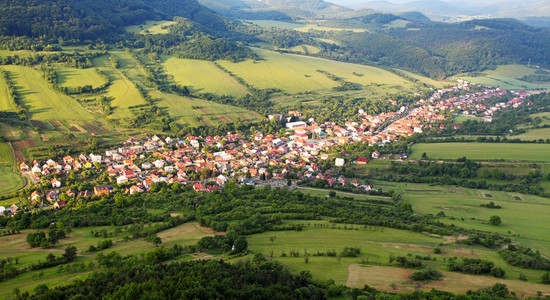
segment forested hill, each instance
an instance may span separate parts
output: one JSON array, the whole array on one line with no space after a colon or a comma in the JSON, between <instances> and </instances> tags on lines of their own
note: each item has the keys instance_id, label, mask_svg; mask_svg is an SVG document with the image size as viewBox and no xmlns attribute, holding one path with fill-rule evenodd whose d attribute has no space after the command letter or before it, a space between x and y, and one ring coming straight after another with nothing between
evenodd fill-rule
<instances>
[{"instance_id":1,"label":"forested hill","mask_svg":"<svg viewBox=\"0 0 550 300\"><path fill-rule=\"evenodd\" d=\"M0 4L0 35L57 38L80 40L106 39L124 31L124 26L139 24L152 19L171 19L175 16L185 17L202 24L207 27L218 26L222 20L220 16L199 4L196 0L121 0L117 1L107 0L2 0Z\"/></svg>"}]
</instances>

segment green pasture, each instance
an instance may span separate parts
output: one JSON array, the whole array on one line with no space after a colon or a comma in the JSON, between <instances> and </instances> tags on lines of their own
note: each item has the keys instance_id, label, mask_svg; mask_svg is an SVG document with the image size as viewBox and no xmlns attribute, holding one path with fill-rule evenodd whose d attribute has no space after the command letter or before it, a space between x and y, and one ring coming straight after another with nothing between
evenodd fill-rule
<instances>
[{"instance_id":1,"label":"green pasture","mask_svg":"<svg viewBox=\"0 0 550 300\"><path fill-rule=\"evenodd\" d=\"M298 31L307 32L311 30L324 31L344 31L363 32L367 31L366 29L356 28L346 28L338 27L324 26L321 24L316 24L296 23L280 21L268 20L246 20L246 22L249 22L263 28L275 28L290 29Z\"/></svg>"},{"instance_id":2,"label":"green pasture","mask_svg":"<svg viewBox=\"0 0 550 300\"><path fill-rule=\"evenodd\" d=\"M278 53L263 49L254 49L263 60L257 61L249 60L237 63L226 61L218 61L222 66L242 78L248 83L255 87L263 89L268 88L279 88L286 92L295 93L308 91L325 90L338 86L338 83L330 79L316 70L326 71L336 76L364 87L373 84L381 85L386 84L400 86L410 89L414 87L412 83L397 75L382 69L369 66L346 63L323 59L291 54Z\"/></svg>"},{"instance_id":3,"label":"green pasture","mask_svg":"<svg viewBox=\"0 0 550 300\"><path fill-rule=\"evenodd\" d=\"M64 67L62 68L56 68L55 71L57 75L59 85L63 87L67 87L73 89L79 86L91 85L94 89L106 83L104 79L92 68L84 69L72 68Z\"/></svg>"},{"instance_id":4,"label":"green pasture","mask_svg":"<svg viewBox=\"0 0 550 300\"><path fill-rule=\"evenodd\" d=\"M442 211L445 213L446 217L440 220L445 223L454 224L459 227L497 232L506 235L510 231L512 239L524 245L540 251L550 256L550 225L547 221L547 216L550 211L550 203L549 199L532 195L527 195L509 192L482 190L422 184L386 182L375 182L374 186L386 190L394 190L402 193L404 199L413 204L413 210L422 214L431 214L435 215ZM491 225L488 221L492 215L499 215L502 220L502 224L498 226ZM481 207L480 204L485 204L491 201L503 207L499 209L492 209Z\"/></svg>"},{"instance_id":5,"label":"green pasture","mask_svg":"<svg viewBox=\"0 0 550 300\"><path fill-rule=\"evenodd\" d=\"M153 20L149 20L142 24L129 26L125 27L126 31L131 33L148 34L164 34L169 33L169 30L161 27L168 26L176 23L177 22L164 20L158 21Z\"/></svg>"},{"instance_id":6,"label":"green pasture","mask_svg":"<svg viewBox=\"0 0 550 300\"><path fill-rule=\"evenodd\" d=\"M411 158L421 158L422 154L426 153L429 159L456 159L464 156L470 159L479 160L502 160L529 161L550 162L550 145L546 144L524 144L502 143L428 143L426 144L415 144L412 149L413 151Z\"/></svg>"},{"instance_id":7,"label":"green pasture","mask_svg":"<svg viewBox=\"0 0 550 300\"><path fill-rule=\"evenodd\" d=\"M175 82L186 86L196 93L211 93L219 95L229 95L239 97L247 94L247 90L233 78L219 69L210 62L201 60L183 59L172 57L164 57L163 62L163 66L167 73L173 76Z\"/></svg>"},{"instance_id":8,"label":"green pasture","mask_svg":"<svg viewBox=\"0 0 550 300\"><path fill-rule=\"evenodd\" d=\"M514 139L518 138L522 140L537 140L541 139L545 140L549 138L550 138L550 128L538 128L536 129L529 129L524 133L517 135L510 136L508 137Z\"/></svg>"},{"instance_id":9,"label":"green pasture","mask_svg":"<svg viewBox=\"0 0 550 300\"><path fill-rule=\"evenodd\" d=\"M10 99L9 98L8 93L8 89L7 84L3 78L0 78L0 111L15 111L17 107L16 103Z\"/></svg>"},{"instance_id":10,"label":"green pasture","mask_svg":"<svg viewBox=\"0 0 550 300\"><path fill-rule=\"evenodd\" d=\"M28 109L31 119L36 120L56 120L79 119L91 119L92 115L86 111L82 105L72 98L55 91L43 78L39 71L31 67L17 66L4 66L4 69L9 72L12 79L22 100L24 107Z\"/></svg>"},{"instance_id":11,"label":"green pasture","mask_svg":"<svg viewBox=\"0 0 550 300\"><path fill-rule=\"evenodd\" d=\"M11 148L8 143L0 143L0 177L3 180L0 180L0 195L10 193L18 190L22 188L26 185L26 180L18 173L14 171L15 166Z\"/></svg>"},{"instance_id":12,"label":"green pasture","mask_svg":"<svg viewBox=\"0 0 550 300\"><path fill-rule=\"evenodd\" d=\"M504 89L516 90L529 89L550 89L550 83L539 84L522 81L518 79L536 72L536 69L525 66L523 65L513 64L511 65L503 65L499 66L494 70L488 70L483 72L478 76L456 75L458 76L453 76L458 79L462 79L476 83L486 85L497 87L498 86Z\"/></svg>"}]
</instances>

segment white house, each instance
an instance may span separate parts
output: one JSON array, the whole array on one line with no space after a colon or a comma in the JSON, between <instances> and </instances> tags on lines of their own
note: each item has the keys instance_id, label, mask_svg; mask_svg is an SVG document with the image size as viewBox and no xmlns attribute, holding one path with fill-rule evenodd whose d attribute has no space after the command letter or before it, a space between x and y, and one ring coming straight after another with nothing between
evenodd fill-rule
<instances>
[{"instance_id":1,"label":"white house","mask_svg":"<svg viewBox=\"0 0 550 300\"><path fill-rule=\"evenodd\" d=\"M341 158L336 158L335 161L335 166L339 167L344 166L345 162L345 160Z\"/></svg>"}]
</instances>

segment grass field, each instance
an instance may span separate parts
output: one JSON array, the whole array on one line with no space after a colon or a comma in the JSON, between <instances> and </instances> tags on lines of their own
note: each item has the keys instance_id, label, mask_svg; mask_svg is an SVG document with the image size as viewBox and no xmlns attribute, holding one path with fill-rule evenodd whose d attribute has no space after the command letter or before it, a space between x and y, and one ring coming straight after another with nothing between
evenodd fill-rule
<instances>
[{"instance_id":1,"label":"grass field","mask_svg":"<svg viewBox=\"0 0 550 300\"><path fill-rule=\"evenodd\" d=\"M509 136L509 138L514 138L512 139L518 138L522 140L537 140L541 139L545 140L549 138L550 138L550 128L540 128L536 129L528 129L527 132L517 135Z\"/></svg>"},{"instance_id":2,"label":"grass field","mask_svg":"<svg viewBox=\"0 0 550 300\"><path fill-rule=\"evenodd\" d=\"M458 75L454 78L467 80L472 82L496 87L499 86L504 89L518 90L527 89L537 89L539 88L550 89L550 83L540 84L526 82L516 79L528 75L532 74L537 70L523 65L501 65L495 70L488 70L483 72L480 76L475 77Z\"/></svg>"},{"instance_id":3,"label":"grass field","mask_svg":"<svg viewBox=\"0 0 550 300\"><path fill-rule=\"evenodd\" d=\"M123 73L121 69L133 67L130 60L126 59L120 59L121 53L115 53L120 63L120 69L115 69L111 66L108 56L104 56L94 59L94 65L104 72L112 82L107 91L107 97L111 97L111 105L114 111L113 115L118 118L123 118L132 116L132 112L127 107L136 105L145 104L145 101L137 89L134 83L127 78Z\"/></svg>"},{"instance_id":4,"label":"grass field","mask_svg":"<svg viewBox=\"0 0 550 300\"><path fill-rule=\"evenodd\" d=\"M22 188L26 185L26 180L18 173L14 173L14 162L12 153L12 149L8 143L0 143L0 178L3 178L0 181L0 195L10 193L18 190Z\"/></svg>"},{"instance_id":5,"label":"grass field","mask_svg":"<svg viewBox=\"0 0 550 300\"><path fill-rule=\"evenodd\" d=\"M143 24L124 27L126 31L131 33L148 34L165 34L169 32L169 29L165 29L161 28L164 26L168 26L177 23L173 21L162 20L160 21L150 20L148 21L147 21Z\"/></svg>"},{"instance_id":6,"label":"grass field","mask_svg":"<svg viewBox=\"0 0 550 300\"><path fill-rule=\"evenodd\" d=\"M94 69L90 68L86 69L68 68L56 68L55 70L58 77L58 81L59 85L63 87L74 88L79 86L90 85L94 88L98 87L105 83L105 80L100 77Z\"/></svg>"},{"instance_id":7,"label":"grass field","mask_svg":"<svg viewBox=\"0 0 550 300\"><path fill-rule=\"evenodd\" d=\"M92 115L86 111L82 105L72 98L55 91L43 78L39 71L29 67L19 66L13 66L4 66L4 69L9 72L12 79L17 88L17 92L21 95L24 106L28 109L31 119L36 120L53 120L84 119L91 119Z\"/></svg>"},{"instance_id":8,"label":"grass field","mask_svg":"<svg viewBox=\"0 0 550 300\"><path fill-rule=\"evenodd\" d=\"M459 227L498 232L507 235L509 230L512 234L519 234L521 237L512 237L512 239L532 248L539 250L546 255L550 255L550 225L546 220L550 210L550 203L547 198L524 194L470 189L439 186L433 186L426 184L375 182L375 186L379 188L401 192L405 200L413 204L413 210L423 214L436 214L442 211L448 216L441 219L442 222L455 224ZM504 222L498 226L489 225L488 220L493 214L501 217ZM491 201L503 207L499 209L491 209L480 207L480 204L485 204Z\"/></svg>"},{"instance_id":9,"label":"grass field","mask_svg":"<svg viewBox=\"0 0 550 300\"><path fill-rule=\"evenodd\" d=\"M412 83L397 75L385 70L369 66L338 62L329 60L297 55L278 53L262 49L255 49L256 53L265 60L259 61L248 61L236 63L225 61L219 62L222 66L241 77L248 83L258 88L280 88L286 92L293 93L329 89L338 85L335 81L331 80L316 70L323 70L349 81L364 86L375 84L385 84L401 86L408 88L415 87Z\"/></svg>"},{"instance_id":10,"label":"grass field","mask_svg":"<svg viewBox=\"0 0 550 300\"><path fill-rule=\"evenodd\" d=\"M213 65L211 62L199 60L183 59L172 57L163 57L163 66L167 73L173 76L175 82L186 86L196 93L211 93L219 95L229 95L238 97L243 96L247 93L247 90L233 78Z\"/></svg>"},{"instance_id":11,"label":"grass field","mask_svg":"<svg viewBox=\"0 0 550 300\"><path fill-rule=\"evenodd\" d=\"M425 152L429 159L454 159L466 156L467 158L477 160L501 160L529 161L550 162L550 145L544 144L518 144L496 143L430 143L428 144L414 144L411 158L420 158Z\"/></svg>"},{"instance_id":12,"label":"grass field","mask_svg":"<svg viewBox=\"0 0 550 300\"><path fill-rule=\"evenodd\" d=\"M10 100L8 96L8 89L7 84L3 78L0 78L0 111L15 111L17 107L17 106L14 101Z\"/></svg>"},{"instance_id":13,"label":"grass field","mask_svg":"<svg viewBox=\"0 0 550 300\"><path fill-rule=\"evenodd\" d=\"M246 21L256 25L260 27L267 28L275 28L292 29L298 31L306 32L311 30L326 31L344 31L363 32L367 31L366 29L356 28L344 28L324 26L316 24L293 23L289 22L278 21L270 20L248 20Z\"/></svg>"}]
</instances>

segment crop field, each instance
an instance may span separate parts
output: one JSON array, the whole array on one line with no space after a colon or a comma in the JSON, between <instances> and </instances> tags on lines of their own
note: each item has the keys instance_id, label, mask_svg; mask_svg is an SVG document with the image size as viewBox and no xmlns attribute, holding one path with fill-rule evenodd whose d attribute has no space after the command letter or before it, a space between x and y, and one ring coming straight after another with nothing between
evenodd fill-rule
<instances>
[{"instance_id":1,"label":"crop field","mask_svg":"<svg viewBox=\"0 0 550 300\"><path fill-rule=\"evenodd\" d=\"M521 65L501 65L495 70L490 70L484 71L481 75L475 77L458 75L454 78L467 80L472 82L496 87L499 86L504 89L518 90L527 89L537 89L541 88L550 89L550 83L539 84L522 81L518 79L534 73L536 69Z\"/></svg>"},{"instance_id":2,"label":"crop field","mask_svg":"<svg viewBox=\"0 0 550 300\"><path fill-rule=\"evenodd\" d=\"M129 80L123 73L121 70L114 69L110 64L108 55L94 59L94 65L104 72L112 82L107 91L107 97L112 98L111 105L113 107L114 115L117 117L122 118L131 116L131 113L128 107L142 104L145 104L145 101L137 89L134 83ZM120 61L121 68L128 67L125 64L126 61Z\"/></svg>"},{"instance_id":3,"label":"crop field","mask_svg":"<svg viewBox=\"0 0 550 300\"><path fill-rule=\"evenodd\" d=\"M161 28L164 26L168 26L176 23L177 22L164 20L158 21L153 20L149 20L142 24L129 26L125 27L126 31L131 33L148 34L165 34L169 32L169 31L170 30L166 29Z\"/></svg>"},{"instance_id":4,"label":"crop field","mask_svg":"<svg viewBox=\"0 0 550 300\"><path fill-rule=\"evenodd\" d=\"M39 71L29 67L15 66L4 66L4 69L9 72L17 88L17 92L21 95L24 106L28 109L30 116L33 120L46 120L53 119L57 120L78 119L91 119L92 115L88 113L82 105L72 98L53 90L43 78Z\"/></svg>"},{"instance_id":5,"label":"crop field","mask_svg":"<svg viewBox=\"0 0 550 300\"><path fill-rule=\"evenodd\" d=\"M229 95L239 97L247 94L247 90L233 78L213 65L211 62L199 60L185 59L172 57L164 59L163 66L167 73L173 76L175 82L186 86L196 93L211 93L219 95Z\"/></svg>"},{"instance_id":6,"label":"crop field","mask_svg":"<svg viewBox=\"0 0 550 300\"><path fill-rule=\"evenodd\" d=\"M431 268L443 271L448 270L442 257L473 257L491 260L506 271L508 279L516 279L522 271L528 278L530 282L536 282L541 275L543 271L523 270L509 266L496 252L479 248L466 248L449 244L456 239L452 237L441 237L425 234L386 228L381 229L368 226L337 224L333 224L326 221L291 221L291 223L301 223L307 227L303 230L298 232L294 231L270 232L248 236L249 250L260 252L281 262L297 273L302 270L310 270L315 280L322 280L334 279L337 284L344 284L355 287L367 284L375 287L388 288L394 284L406 291L414 286L407 277L413 271L389 266L389 255L404 256L409 254L436 257L436 260L423 261ZM456 278L461 278L474 281L482 287L492 285L496 279L492 277L467 275L458 273L445 272L446 279L442 283L436 282L442 290L452 290L445 283ZM345 247L359 247L361 251L358 257L343 257L317 256L318 251L323 252L334 249L338 254ZM535 285L514 280L509 280L517 286L524 284L532 287L531 292L536 293ZM443 254L433 255L432 248L442 243ZM290 256L290 251L299 251L299 257ZM365 272L356 267L371 268L372 272ZM309 254L307 263L304 255L305 251ZM359 265L368 261L366 266ZM275 237L272 242L269 237ZM377 274L376 270L383 271ZM432 289L428 285L426 289Z\"/></svg>"},{"instance_id":7,"label":"crop field","mask_svg":"<svg viewBox=\"0 0 550 300\"><path fill-rule=\"evenodd\" d=\"M550 204L547 198L510 192L492 191L421 184L385 182L375 182L374 186L386 190L394 190L402 193L404 199L413 204L413 210L423 214L431 214L435 215L443 211L447 217L441 219L442 222L455 224L460 227L498 232L502 234L519 234L520 236L511 238L524 245L539 250L546 255L550 255L550 225L547 221L547 216L550 212ZM503 223L498 226L491 225L488 221L493 214L501 217ZM491 200L502 209L492 209L481 207L480 204L488 204Z\"/></svg>"},{"instance_id":8,"label":"crop field","mask_svg":"<svg viewBox=\"0 0 550 300\"><path fill-rule=\"evenodd\" d=\"M11 149L8 143L0 143L0 178L3 178L0 181L0 195L10 193L18 190L22 188L26 185L26 181L20 174L13 172L14 166L14 162Z\"/></svg>"},{"instance_id":9,"label":"crop field","mask_svg":"<svg viewBox=\"0 0 550 300\"><path fill-rule=\"evenodd\" d=\"M94 69L90 68L86 69L70 68L56 68L55 71L57 75L59 85L63 87L74 88L79 86L90 85L94 88L98 87L105 83L105 82Z\"/></svg>"},{"instance_id":10,"label":"crop field","mask_svg":"<svg viewBox=\"0 0 550 300\"><path fill-rule=\"evenodd\" d=\"M17 107L17 106L14 101L10 100L8 96L8 90L7 85L4 79L0 77L0 111L15 111Z\"/></svg>"},{"instance_id":11,"label":"crop field","mask_svg":"<svg viewBox=\"0 0 550 300\"><path fill-rule=\"evenodd\" d=\"M550 162L550 145L544 144L519 144L497 143L431 143L427 144L417 144L413 146L411 158L420 158L425 152L429 159L456 159L464 156L470 159L479 160L504 160L527 161Z\"/></svg>"},{"instance_id":12,"label":"crop field","mask_svg":"<svg viewBox=\"0 0 550 300\"><path fill-rule=\"evenodd\" d=\"M338 62L329 60L289 54L278 53L262 49L255 49L256 53L265 60L257 61L250 60L237 63L226 61L218 61L222 66L241 77L248 83L255 87L263 89L268 88L279 88L286 92L295 93L308 91L325 90L335 87L339 84L325 76L316 70L323 70L351 82L364 86L375 84L385 84L401 86L411 89L415 86L409 81L390 72L379 68L369 66Z\"/></svg>"}]
</instances>

